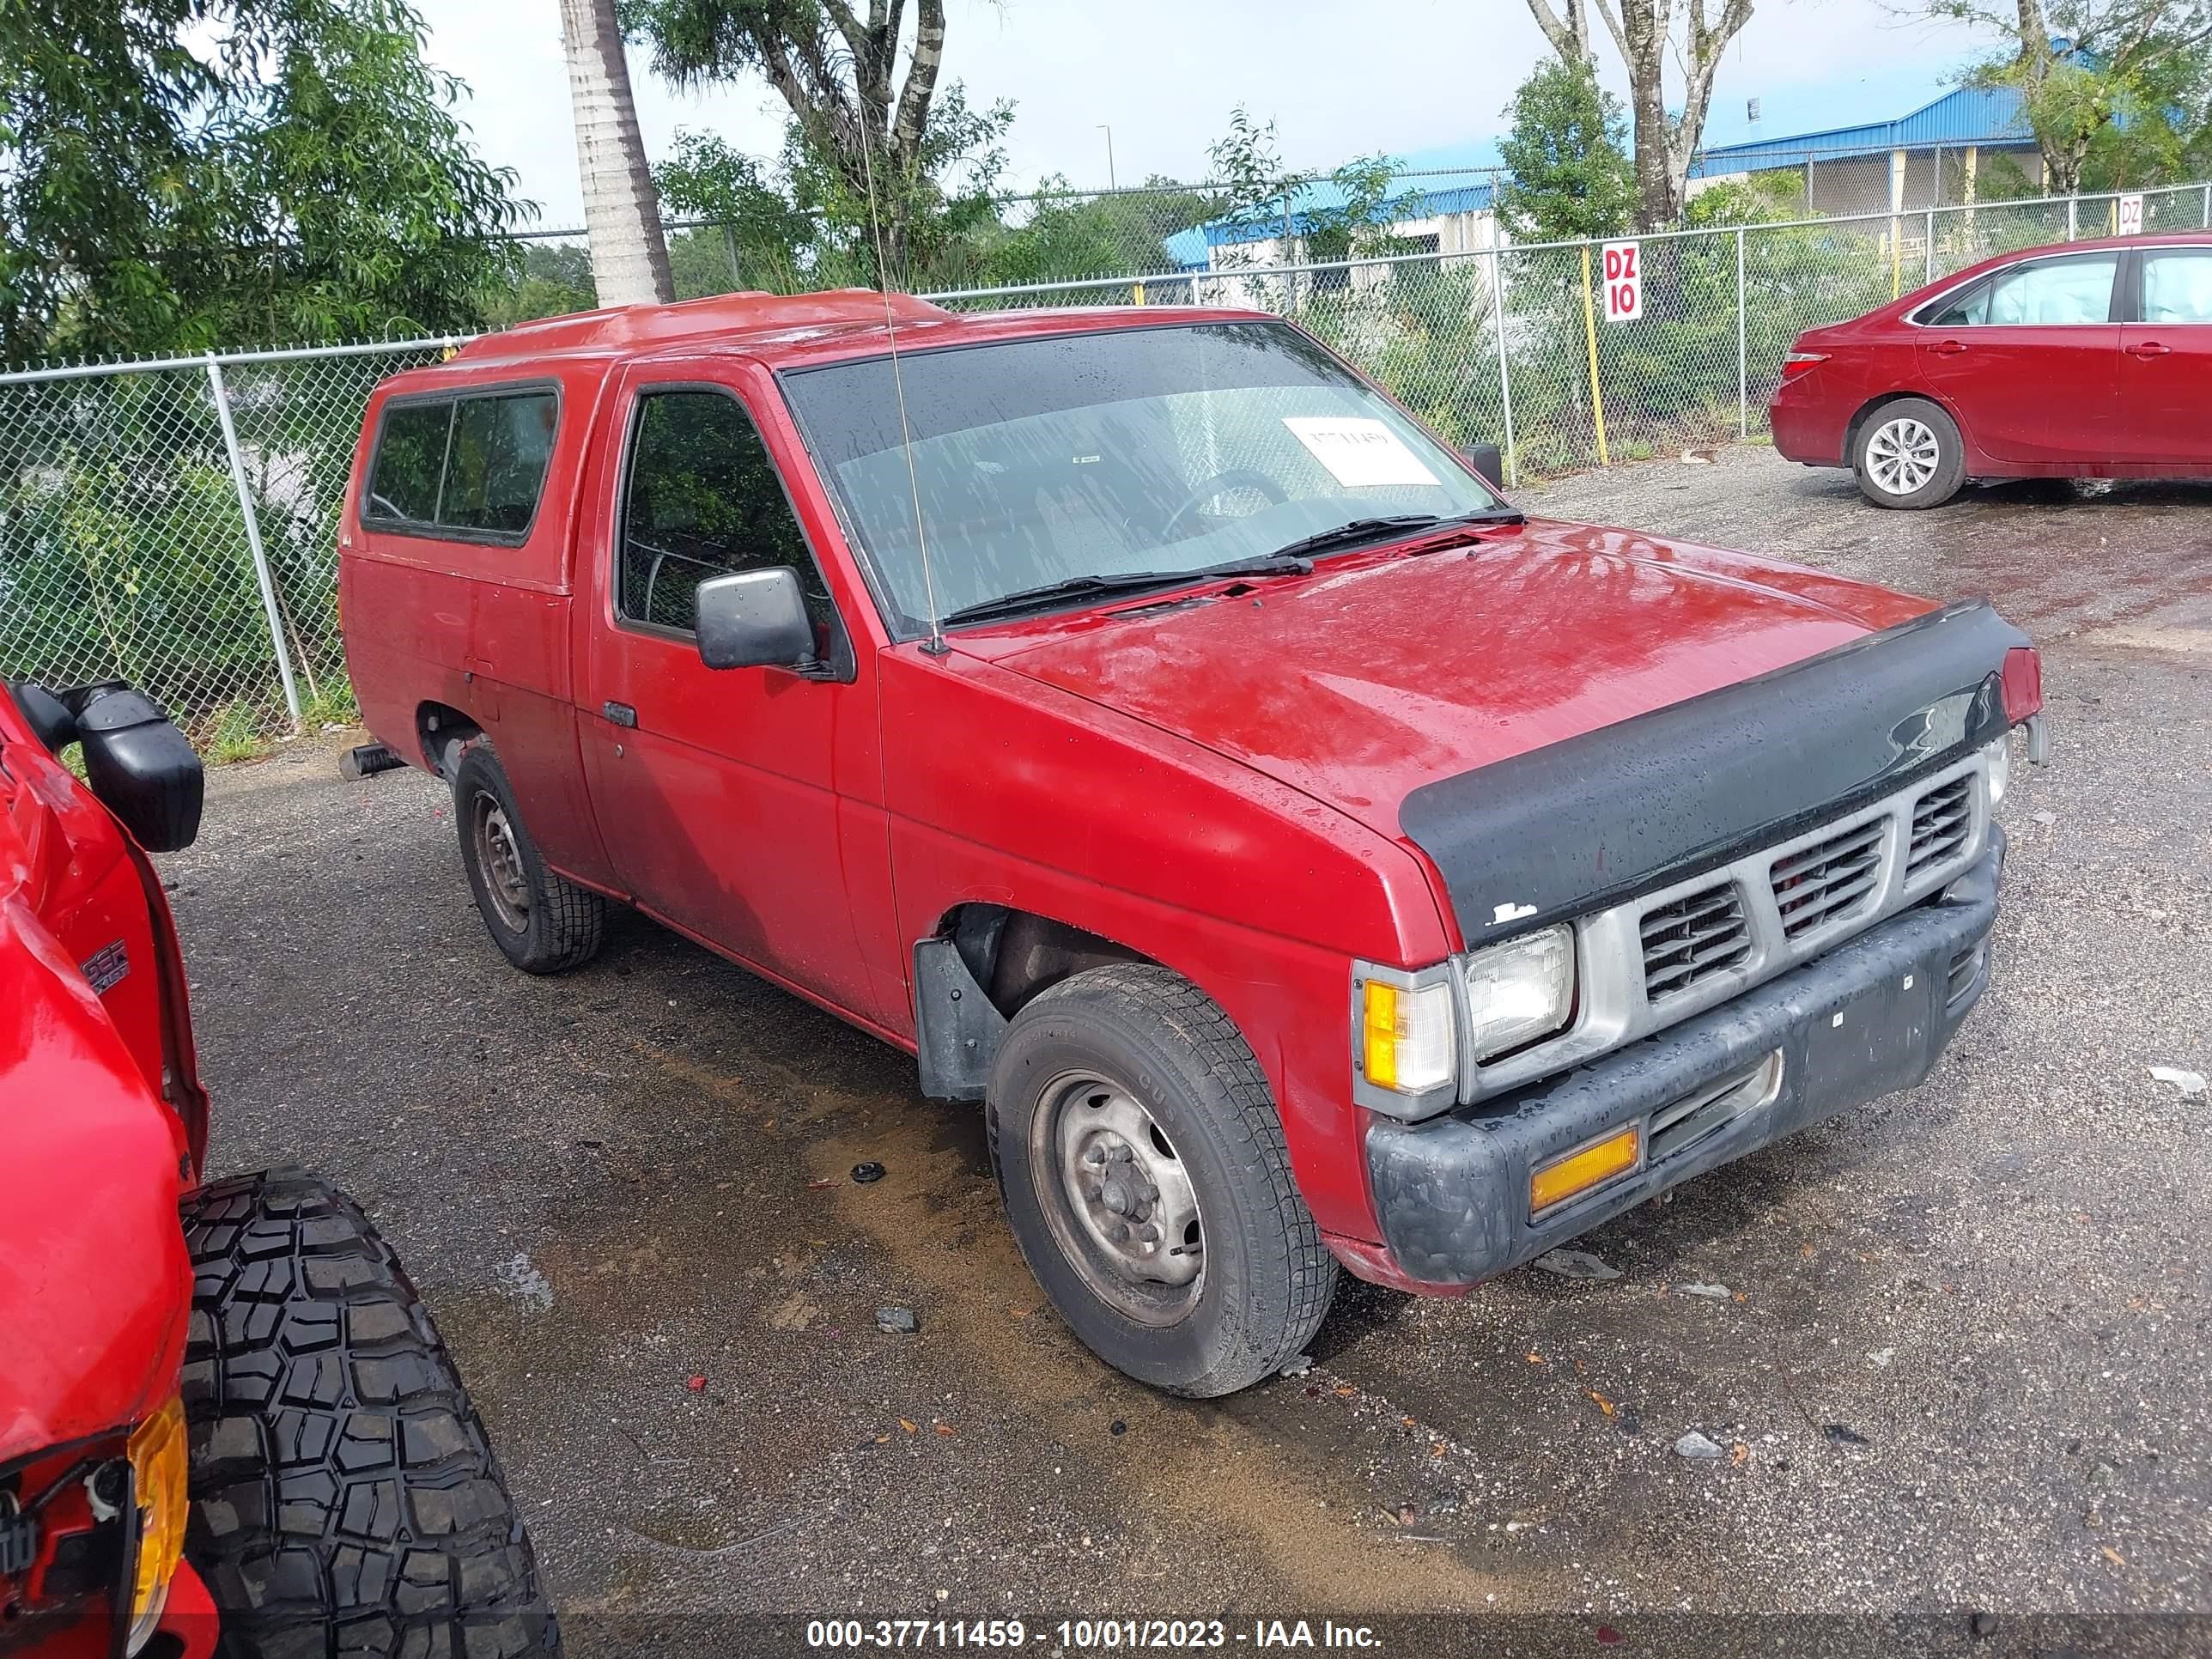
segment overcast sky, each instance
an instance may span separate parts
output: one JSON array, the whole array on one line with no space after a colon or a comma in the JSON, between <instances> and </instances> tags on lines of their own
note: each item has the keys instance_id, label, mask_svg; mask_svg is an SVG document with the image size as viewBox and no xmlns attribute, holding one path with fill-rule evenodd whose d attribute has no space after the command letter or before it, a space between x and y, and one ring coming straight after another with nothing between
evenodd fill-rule
<instances>
[{"instance_id":1,"label":"overcast sky","mask_svg":"<svg viewBox=\"0 0 2212 1659\"><path fill-rule=\"evenodd\" d=\"M1235 104L1278 123L1284 160L1298 169L1326 170L1354 155L1381 151L1431 166L1487 161L1506 100L1546 48L1522 0L949 0L946 76L965 81L973 102L1013 99L1018 114L1007 144L1012 179L1024 185L1058 173L1086 187L1108 182L1107 137L1099 126L1111 125L1115 175L1127 185L1155 173L1195 179ZM1718 78L1708 143L1746 137L1746 99L1760 99L1763 137L1898 116L1949 87L1978 43L1958 31L1899 21L1887 0L1762 0ZM556 0L419 0L431 27L430 58L474 88L464 115L487 157L518 171L522 194L542 205L546 227L580 224L580 199ZM696 97L669 88L634 50L632 74L649 155L659 160L679 125L717 131L744 151L773 155L786 125L782 103L763 83L749 82ZM1600 55L1617 83L1617 57L1607 42Z\"/></svg>"}]
</instances>

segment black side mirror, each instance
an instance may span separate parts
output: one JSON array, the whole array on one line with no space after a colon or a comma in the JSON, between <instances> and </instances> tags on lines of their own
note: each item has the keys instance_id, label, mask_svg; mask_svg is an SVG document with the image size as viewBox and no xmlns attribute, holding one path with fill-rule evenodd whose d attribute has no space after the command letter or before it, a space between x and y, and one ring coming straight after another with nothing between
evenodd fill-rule
<instances>
[{"instance_id":1,"label":"black side mirror","mask_svg":"<svg viewBox=\"0 0 2212 1659\"><path fill-rule=\"evenodd\" d=\"M167 853L186 848L196 839L204 805L204 776L201 761L184 735L149 698L126 686L93 686L71 695L76 730L90 789L148 852Z\"/></svg>"},{"instance_id":2,"label":"black side mirror","mask_svg":"<svg viewBox=\"0 0 2212 1659\"><path fill-rule=\"evenodd\" d=\"M40 744L58 759L62 750L79 739L75 717L63 701L43 686L31 682L3 682Z\"/></svg>"},{"instance_id":3,"label":"black side mirror","mask_svg":"<svg viewBox=\"0 0 2212 1659\"><path fill-rule=\"evenodd\" d=\"M1484 480L1494 488L1502 489L1504 485L1504 472L1501 450L1498 445L1486 443L1466 446L1461 449L1461 455Z\"/></svg>"},{"instance_id":4,"label":"black side mirror","mask_svg":"<svg viewBox=\"0 0 2212 1659\"><path fill-rule=\"evenodd\" d=\"M701 583L696 590L696 617L697 647L703 663L713 669L767 665L798 669L811 667L815 664L815 635L795 572L787 566L714 577Z\"/></svg>"}]
</instances>

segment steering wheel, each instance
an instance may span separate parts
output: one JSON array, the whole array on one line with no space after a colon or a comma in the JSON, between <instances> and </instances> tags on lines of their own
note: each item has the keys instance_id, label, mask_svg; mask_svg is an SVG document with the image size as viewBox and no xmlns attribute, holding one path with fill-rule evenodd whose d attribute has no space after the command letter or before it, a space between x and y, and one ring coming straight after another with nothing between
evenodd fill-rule
<instances>
[{"instance_id":1,"label":"steering wheel","mask_svg":"<svg viewBox=\"0 0 2212 1659\"><path fill-rule=\"evenodd\" d=\"M1251 467L1234 467L1220 471L1201 482L1170 515L1162 528L1161 539L1165 543L1178 539L1183 522L1200 507L1234 489L1249 488L1267 497L1270 505L1280 505L1288 500L1286 493L1270 476Z\"/></svg>"}]
</instances>

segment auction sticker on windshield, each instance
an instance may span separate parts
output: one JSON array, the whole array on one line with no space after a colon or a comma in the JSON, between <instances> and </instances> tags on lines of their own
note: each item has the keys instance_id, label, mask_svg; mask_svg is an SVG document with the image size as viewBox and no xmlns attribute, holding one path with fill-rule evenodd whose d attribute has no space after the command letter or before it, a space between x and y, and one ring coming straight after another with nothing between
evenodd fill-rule
<instances>
[{"instance_id":1,"label":"auction sticker on windshield","mask_svg":"<svg viewBox=\"0 0 2212 1659\"><path fill-rule=\"evenodd\" d=\"M1382 419L1325 416L1284 416L1283 424L1344 486L1437 486L1439 481L1421 460Z\"/></svg>"}]
</instances>

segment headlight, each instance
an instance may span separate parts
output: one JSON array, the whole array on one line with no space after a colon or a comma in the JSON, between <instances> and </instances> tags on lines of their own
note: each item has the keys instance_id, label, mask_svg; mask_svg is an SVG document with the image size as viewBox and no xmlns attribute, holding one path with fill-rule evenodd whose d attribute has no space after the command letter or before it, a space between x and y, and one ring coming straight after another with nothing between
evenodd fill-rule
<instances>
[{"instance_id":1,"label":"headlight","mask_svg":"<svg viewBox=\"0 0 2212 1659\"><path fill-rule=\"evenodd\" d=\"M1575 956L1571 927L1562 924L1469 954L1463 961L1473 1050L1479 1061L1516 1048L1563 1027L1572 1011L1575 984Z\"/></svg>"},{"instance_id":2,"label":"headlight","mask_svg":"<svg viewBox=\"0 0 2212 1659\"><path fill-rule=\"evenodd\" d=\"M135 1654L150 1638L159 1623L182 1552L186 1522L188 1480L185 1418L180 1398L173 1395L132 1431L127 1447L141 1528L131 1626L125 1651Z\"/></svg>"},{"instance_id":3,"label":"headlight","mask_svg":"<svg viewBox=\"0 0 2212 1659\"><path fill-rule=\"evenodd\" d=\"M2009 768L2009 735L2008 732L1984 747L1982 753L1987 767L1989 803L1993 811L2002 800L2008 785Z\"/></svg>"},{"instance_id":4,"label":"headlight","mask_svg":"<svg viewBox=\"0 0 2212 1659\"><path fill-rule=\"evenodd\" d=\"M1370 1085L1401 1094L1419 1095L1450 1083L1455 1073L1455 1034L1451 985L1447 978L1417 986L1400 985L1377 976L1379 971L1361 963L1354 971L1362 976L1360 1043L1361 1074Z\"/></svg>"}]
</instances>

